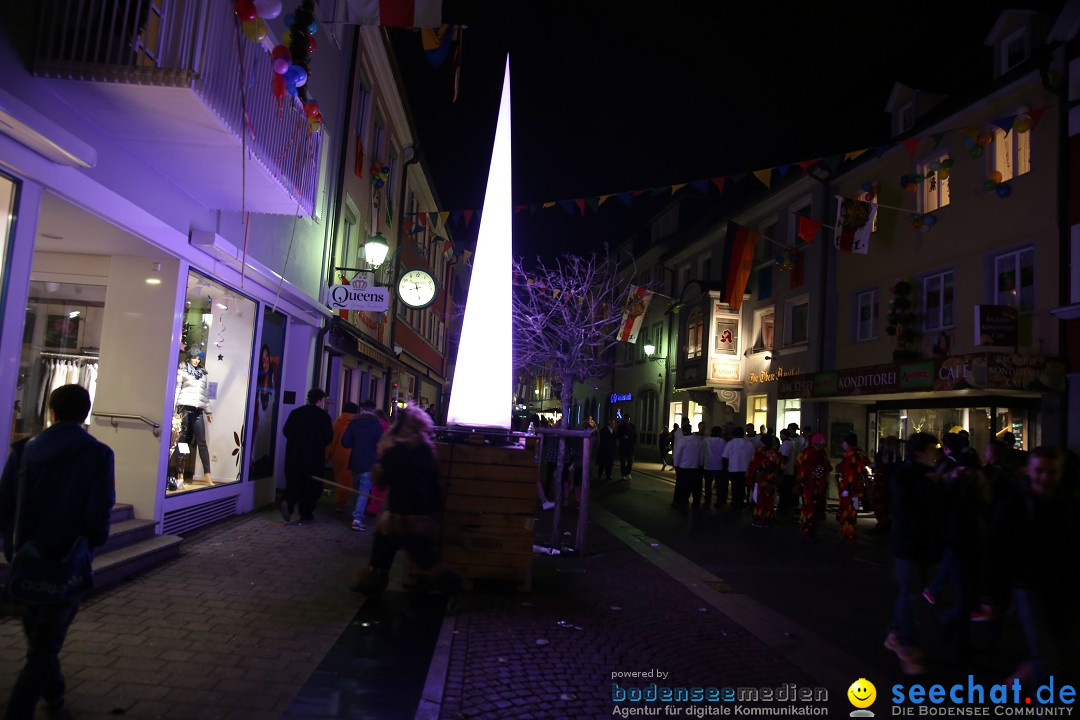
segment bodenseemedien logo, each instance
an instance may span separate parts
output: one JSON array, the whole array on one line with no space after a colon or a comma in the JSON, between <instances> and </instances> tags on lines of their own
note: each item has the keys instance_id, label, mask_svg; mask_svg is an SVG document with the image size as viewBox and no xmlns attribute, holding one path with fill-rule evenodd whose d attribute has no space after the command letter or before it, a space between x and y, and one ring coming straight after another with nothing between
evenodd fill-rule
<instances>
[{"instance_id":1,"label":"bodenseemedien logo","mask_svg":"<svg viewBox=\"0 0 1080 720\"><path fill-rule=\"evenodd\" d=\"M850 713L850 717L874 717L874 713L867 709L873 704L876 699L876 688L871 682L864 678L859 678L848 688L847 695L849 701L856 709Z\"/></svg>"}]
</instances>

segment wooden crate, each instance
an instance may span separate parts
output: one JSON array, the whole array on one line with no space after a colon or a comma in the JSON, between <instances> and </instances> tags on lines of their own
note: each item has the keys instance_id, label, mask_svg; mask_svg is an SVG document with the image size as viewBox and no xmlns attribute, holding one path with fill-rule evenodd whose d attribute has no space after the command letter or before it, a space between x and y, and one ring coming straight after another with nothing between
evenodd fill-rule
<instances>
[{"instance_id":1,"label":"wooden crate","mask_svg":"<svg viewBox=\"0 0 1080 720\"><path fill-rule=\"evenodd\" d=\"M513 581L521 591L531 589L533 531L537 501L536 490L537 466L535 438L528 438L525 447L492 447L457 444L438 444L439 476L446 484L446 508L443 520L443 556L449 565L470 579L495 579Z\"/></svg>"}]
</instances>

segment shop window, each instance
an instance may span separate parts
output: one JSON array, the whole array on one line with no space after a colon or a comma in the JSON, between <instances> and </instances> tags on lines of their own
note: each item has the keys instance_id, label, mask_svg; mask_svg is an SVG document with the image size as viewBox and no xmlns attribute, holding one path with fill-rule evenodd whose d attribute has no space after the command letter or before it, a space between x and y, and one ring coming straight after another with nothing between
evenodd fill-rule
<instances>
[{"instance_id":1,"label":"shop window","mask_svg":"<svg viewBox=\"0 0 1080 720\"><path fill-rule=\"evenodd\" d=\"M753 352L759 352L772 350L774 346L774 336L775 312L773 308L755 310L754 321L754 341L752 347Z\"/></svg>"},{"instance_id":2,"label":"shop window","mask_svg":"<svg viewBox=\"0 0 1080 720\"><path fill-rule=\"evenodd\" d=\"M193 272L189 274L182 320L174 402L176 413L172 421L171 446L167 492L173 494L240 480L247 451L244 444L256 304L252 301L203 275Z\"/></svg>"},{"instance_id":3,"label":"shop window","mask_svg":"<svg viewBox=\"0 0 1080 720\"><path fill-rule=\"evenodd\" d=\"M690 312L687 323L687 338L686 355L687 359L695 359L702 356L703 336L704 332L703 313L701 308L697 307Z\"/></svg>"},{"instance_id":4,"label":"shop window","mask_svg":"<svg viewBox=\"0 0 1080 720\"><path fill-rule=\"evenodd\" d=\"M649 389L642 392L639 397L637 422L639 434L639 442L649 446L655 445L658 436L659 410L660 410L658 393L654 390Z\"/></svg>"},{"instance_id":5,"label":"shop window","mask_svg":"<svg viewBox=\"0 0 1080 720\"><path fill-rule=\"evenodd\" d=\"M1001 182L1006 182L1020 175L1025 174L1031 171L1031 131L1020 133L1013 131L1006 132L999 128L994 128L992 168L1001 174Z\"/></svg>"},{"instance_id":6,"label":"shop window","mask_svg":"<svg viewBox=\"0 0 1080 720\"><path fill-rule=\"evenodd\" d=\"M942 179L939 172L930 169L930 163L935 161L939 163L949 158L949 154L946 153L918 165L918 172L925 178L919 186L919 213L931 213L950 204L950 181L948 177Z\"/></svg>"},{"instance_id":7,"label":"shop window","mask_svg":"<svg viewBox=\"0 0 1080 720\"><path fill-rule=\"evenodd\" d=\"M802 428L801 411L801 399L779 399L777 407L777 432L783 428L787 428L792 422Z\"/></svg>"},{"instance_id":8,"label":"shop window","mask_svg":"<svg viewBox=\"0 0 1080 720\"><path fill-rule=\"evenodd\" d=\"M994 257L994 295L996 304L1014 306L1019 312L1031 312L1034 308L1034 249L1030 247L1002 254Z\"/></svg>"},{"instance_id":9,"label":"shop window","mask_svg":"<svg viewBox=\"0 0 1080 720\"><path fill-rule=\"evenodd\" d=\"M281 363L284 351L286 315L265 307L259 345L254 412L252 422L252 450L250 454L250 479L271 477L274 471L273 462L277 438L278 415L280 406Z\"/></svg>"},{"instance_id":10,"label":"shop window","mask_svg":"<svg viewBox=\"0 0 1080 720\"><path fill-rule=\"evenodd\" d=\"M954 300L954 272L950 270L928 276L923 279L923 330L941 330L953 327L955 311Z\"/></svg>"},{"instance_id":11,"label":"shop window","mask_svg":"<svg viewBox=\"0 0 1080 720\"><path fill-rule=\"evenodd\" d=\"M748 409L747 416L747 422L752 422L756 432L762 425L768 426L768 395L753 395L747 397L747 405Z\"/></svg>"},{"instance_id":12,"label":"shop window","mask_svg":"<svg viewBox=\"0 0 1080 720\"><path fill-rule=\"evenodd\" d=\"M691 425L692 432L697 433L699 425L703 420L703 406L695 402L691 401L689 403L689 418Z\"/></svg>"},{"instance_id":13,"label":"shop window","mask_svg":"<svg viewBox=\"0 0 1080 720\"><path fill-rule=\"evenodd\" d=\"M677 402L671 402L670 406L668 422L672 427L679 426L681 427L683 416L683 404L682 400Z\"/></svg>"},{"instance_id":14,"label":"shop window","mask_svg":"<svg viewBox=\"0 0 1080 720\"><path fill-rule=\"evenodd\" d=\"M878 338L879 312L879 290L875 288L870 290L862 292L857 295L856 308L857 316L855 337L856 341L864 341Z\"/></svg>"},{"instance_id":15,"label":"shop window","mask_svg":"<svg viewBox=\"0 0 1080 720\"><path fill-rule=\"evenodd\" d=\"M805 295L800 297L790 299L785 302L784 345L789 346L808 343L809 297Z\"/></svg>"}]
</instances>

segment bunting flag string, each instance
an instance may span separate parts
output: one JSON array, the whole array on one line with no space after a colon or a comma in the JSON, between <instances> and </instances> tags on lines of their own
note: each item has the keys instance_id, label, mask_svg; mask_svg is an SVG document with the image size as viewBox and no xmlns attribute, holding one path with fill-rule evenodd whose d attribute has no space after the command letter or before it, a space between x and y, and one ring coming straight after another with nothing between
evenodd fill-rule
<instances>
[{"instance_id":1,"label":"bunting flag string","mask_svg":"<svg viewBox=\"0 0 1080 720\"><path fill-rule=\"evenodd\" d=\"M595 212L613 196L629 207L633 207L634 200L642 195L655 196L662 195L673 196L682 191L693 191L706 196L712 191L723 197L730 183L740 184L752 174L765 188L771 189L774 170L784 180L796 165L806 174L815 166L822 166L835 173L843 163L857 160L872 152L877 159L896 147L903 147L912 163L918 154L920 146L924 140L932 141L931 149L939 149L948 134L958 133L964 137L964 144L969 147L985 132L978 126L963 126L911 137L901 140L815 158L780 164L772 167L701 179L687 180L650 188L642 188L555 200L539 201L514 206L514 214L528 209L530 213L558 206L571 215L586 216L586 206ZM1046 105L1012 115L1005 115L987 120L983 125L999 128L1006 133L1015 130L1022 132L1035 129L1046 112L1056 106ZM444 227L449 216L457 225L463 217L467 227L474 211L461 209L452 211L424 211L431 216L438 216L438 226ZM880 205L880 207L907 212L912 210Z\"/></svg>"}]
</instances>

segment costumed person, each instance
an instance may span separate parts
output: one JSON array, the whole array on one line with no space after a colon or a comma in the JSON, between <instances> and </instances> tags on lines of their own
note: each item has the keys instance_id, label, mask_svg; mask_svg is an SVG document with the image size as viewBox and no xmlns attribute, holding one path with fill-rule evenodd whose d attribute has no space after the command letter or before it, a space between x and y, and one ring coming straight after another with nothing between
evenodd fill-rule
<instances>
[{"instance_id":1,"label":"costumed person","mask_svg":"<svg viewBox=\"0 0 1080 720\"><path fill-rule=\"evenodd\" d=\"M352 473L349 468L350 448L342 446L341 441L348 425L359 409L355 402L345 402L342 411L333 424L333 438L326 450L326 459L332 463L334 482L345 487L335 489L334 502L334 510L338 513L343 512L345 503L350 499L351 495L345 488L352 486Z\"/></svg>"},{"instance_id":2,"label":"costumed person","mask_svg":"<svg viewBox=\"0 0 1080 720\"><path fill-rule=\"evenodd\" d=\"M175 411L181 418L181 429L172 460L177 470L177 480L170 479L168 490L178 490L178 481L185 473L178 447L181 442L186 444L191 452L193 443L197 448L204 473L203 482L207 485L214 485L212 475L205 423L212 423L212 414L208 393L208 371L201 366L202 354L196 346L187 350L187 360L178 370L175 392Z\"/></svg>"},{"instance_id":3,"label":"costumed person","mask_svg":"<svg viewBox=\"0 0 1080 720\"><path fill-rule=\"evenodd\" d=\"M832 469L825 447L826 437L819 433L810 436L810 443L799 455L796 461L796 472L801 484L800 533L805 542L815 542L818 522L817 508L821 499L825 496L827 489L827 478Z\"/></svg>"},{"instance_id":4,"label":"costumed person","mask_svg":"<svg viewBox=\"0 0 1080 720\"><path fill-rule=\"evenodd\" d=\"M409 406L397 413L395 422L378 443L379 461L372 470L374 484L387 489L386 509L376 521L375 536L369 563L359 574L351 590L377 597L386 587L391 566L398 549L404 549L412 561L431 574L444 592L454 594L460 583L460 577L441 561L439 543L439 515L443 508L443 490L438 477L438 464L434 441L434 429L430 416L417 408Z\"/></svg>"},{"instance_id":5,"label":"costumed person","mask_svg":"<svg viewBox=\"0 0 1080 720\"><path fill-rule=\"evenodd\" d=\"M286 523L290 522L294 509L298 509L300 517L299 524L304 526L314 521L313 511L321 492L321 483L311 477L322 475L325 464L325 450L333 438L333 426L325 407L327 394L320 388L311 388L307 394L307 404L294 409L289 415L283 428L283 433L286 439L285 468L286 487L280 506L281 514Z\"/></svg>"},{"instance_id":6,"label":"costumed person","mask_svg":"<svg viewBox=\"0 0 1080 720\"><path fill-rule=\"evenodd\" d=\"M0 530L4 555L9 564L22 547L34 542L49 561L60 561L83 538L91 549L103 546L108 538L111 513L115 499L113 451L87 433L83 425L92 405L87 389L70 383L50 392L48 403L51 426L31 439L14 443L0 479ZM39 701L44 700L49 717L65 717L65 680L61 672L59 656L67 631L79 608L79 598L55 603L23 603L22 624L27 643L26 663L11 689L4 718L33 718ZM7 651L14 670L14 647Z\"/></svg>"},{"instance_id":7,"label":"costumed person","mask_svg":"<svg viewBox=\"0 0 1080 720\"><path fill-rule=\"evenodd\" d=\"M870 464L868 456L858 447L857 436L853 433L848 433L842 441L843 456L837 468L839 503L837 514L837 520L841 526L842 543L853 546L856 542L857 528L856 524L859 499L863 493L867 470Z\"/></svg>"},{"instance_id":8,"label":"costumed person","mask_svg":"<svg viewBox=\"0 0 1080 720\"><path fill-rule=\"evenodd\" d=\"M766 434L760 436L761 444L754 454L746 474L747 486L751 488L755 498L753 527L767 528L772 526L775 512L776 490L780 483L784 465L784 459L777 447L776 437Z\"/></svg>"}]
</instances>

